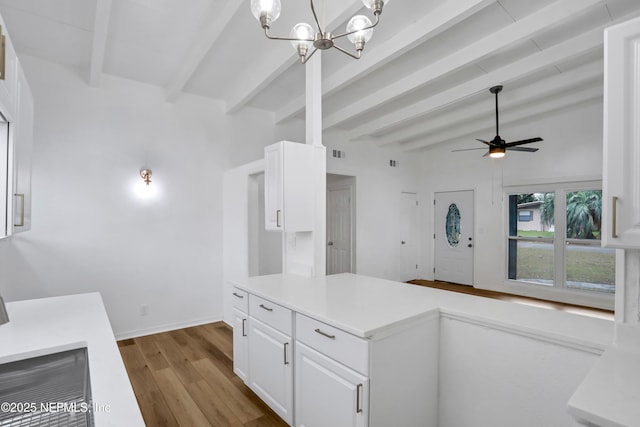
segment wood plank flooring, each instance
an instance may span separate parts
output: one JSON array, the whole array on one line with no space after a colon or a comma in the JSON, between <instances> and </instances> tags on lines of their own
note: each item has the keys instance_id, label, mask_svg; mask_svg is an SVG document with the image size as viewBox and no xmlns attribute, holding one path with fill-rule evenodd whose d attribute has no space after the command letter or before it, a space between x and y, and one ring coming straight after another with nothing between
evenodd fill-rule
<instances>
[{"instance_id":1,"label":"wood plank flooring","mask_svg":"<svg viewBox=\"0 0 640 427\"><path fill-rule=\"evenodd\" d=\"M475 287L445 282L422 280L413 280L408 282L412 284L461 293L490 298L538 307L594 317L602 318L608 320L614 320L614 312L612 311L593 308L574 305L532 298L499 292L474 288Z\"/></svg>"},{"instance_id":2,"label":"wood plank flooring","mask_svg":"<svg viewBox=\"0 0 640 427\"><path fill-rule=\"evenodd\" d=\"M119 341L118 345L146 425L150 427L175 426L196 427L218 426L281 427L288 426L250 390L232 371L233 350L232 343L232 328L221 322Z\"/></svg>"}]
</instances>

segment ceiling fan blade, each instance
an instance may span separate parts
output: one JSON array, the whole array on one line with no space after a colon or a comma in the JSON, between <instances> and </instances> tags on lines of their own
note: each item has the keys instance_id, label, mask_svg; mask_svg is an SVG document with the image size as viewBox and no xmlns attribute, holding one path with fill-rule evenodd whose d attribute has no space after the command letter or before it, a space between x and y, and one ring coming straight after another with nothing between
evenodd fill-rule
<instances>
[{"instance_id":1,"label":"ceiling fan blade","mask_svg":"<svg viewBox=\"0 0 640 427\"><path fill-rule=\"evenodd\" d=\"M478 141L490 146L493 145L489 142L481 139L475 139Z\"/></svg>"},{"instance_id":2,"label":"ceiling fan blade","mask_svg":"<svg viewBox=\"0 0 640 427\"><path fill-rule=\"evenodd\" d=\"M477 150L486 150L486 148L482 147L478 148L474 148L464 149L460 149L452 150L452 152L466 151Z\"/></svg>"},{"instance_id":3,"label":"ceiling fan blade","mask_svg":"<svg viewBox=\"0 0 640 427\"><path fill-rule=\"evenodd\" d=\"M510 147L527 144L537 142L543 141L543 139L539 137L535 137L535 138L528 139L512 142L510 142L505 145L506 147Z\"/></svg>"},{"instance_id":4,"label":"ceiling fan blade","mask_svg":"<svg viewBox=\"0 0 640 427\"><path fill-rule=\"evenodd\" d=\"M531 152L535 152L539 150L538 148L522 147L507 147L506 150L512 151Z\"/></svg>"},{"instance_id":5,"label":"ceiling fan blade","mask_svg":"<svg viewBox=\"0 0 640 427\"><path fill-rule=\"evenodd\" d=\"M490 152L488 151L481 157L486 157L490 155Z\"/></svg>"}]
</instances>

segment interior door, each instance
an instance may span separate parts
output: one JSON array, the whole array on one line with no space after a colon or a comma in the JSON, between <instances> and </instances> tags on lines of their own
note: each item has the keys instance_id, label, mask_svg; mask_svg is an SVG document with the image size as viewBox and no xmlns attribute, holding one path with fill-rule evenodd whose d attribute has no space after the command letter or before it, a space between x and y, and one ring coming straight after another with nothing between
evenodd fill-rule
<instances>
[{"instance_id":1,"label":"interior door","mask_svg":"<svg viewBox=\"0 0 640 427\"><path fill-rule=\"evenodd\" d=\"M352 231L352 227L351 188L347 188L327 189L327 269L326 274L334 274L346 272L352 272L351 260L352 256L352 243L351 239Z\"/></svg>"},{"instance_id":2,"label":"interior door","mask_svg":"<svg viewBox=\"0 0 640 427\"><path fill-rule=\"evenodd\" d=\"M456 191L454 192L444 192L435 194L434 248L435 252L435 267L434 276L436 280L473 286L474 249L475 245L474 238L474 191Z\"/></svg>"},{"instance_id":3,"label":"interior door","mask_svg":"<svg viewBox=\"0 0 640 427\"><path fill-rule=\"evenodd\" d=\"M417 194L413 193L403 192L401 195L401 209L399 225L399 265L402 281L408 281L418 278L418 260L419 256L418 249L418 207Z\"/></svg>"}]
</instances>

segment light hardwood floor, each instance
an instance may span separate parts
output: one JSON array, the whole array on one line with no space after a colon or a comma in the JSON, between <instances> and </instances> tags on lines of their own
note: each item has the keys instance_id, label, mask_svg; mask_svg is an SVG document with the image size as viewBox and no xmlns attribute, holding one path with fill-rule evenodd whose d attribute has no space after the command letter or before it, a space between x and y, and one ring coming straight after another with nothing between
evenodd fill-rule
<instances>
[{"instance_id":1,"label":"light hardwood floor","mask_svg":"<svg viewBox=\"0 0 640 427\"><path fill-rule=\"evenodd\" d=\"M437 281L417 280L407 282L412 284L444 290L468 294L483 297L490 298L549 309L563 311L571 313L601 318L609 320L614 320L614 312L612 311L574 305L520 296L487 290L479 289L469 286Z\"/></svg>"},{"instance_id":2,"label":"light hardwood floor","mask_svg":"<svg viewBox=\"0 0 640 427\"><path fill-rule=\"evenodd\" d=\"M119 341L118 345L146 425L150 427L163 426L176 426L195 427L218 426L278 427L287 425L250 390L232 371L232 328L221 322L142 337Z\"/></svg>"}]
</instances>

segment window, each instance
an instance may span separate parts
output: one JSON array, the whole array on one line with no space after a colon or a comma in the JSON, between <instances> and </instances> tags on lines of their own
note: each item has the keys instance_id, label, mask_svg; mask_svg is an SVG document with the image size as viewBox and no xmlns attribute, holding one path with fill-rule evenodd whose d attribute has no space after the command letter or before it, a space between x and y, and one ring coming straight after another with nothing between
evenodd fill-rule
<instances>
[{"instance_id":1,"label":"window","mask_svg":"<svg viewBox=\"0 0 640 427\"><path fill-rule=\"evenodd\" d=\"M582 292L615 293L615 250L601 247L600 238L602 190L593 184L584 188L553 186L546 191L531 193L518 192L514 194L509 194L508 279L542 286L560 288Z\"/></svg>"},{"instance_id":2,"label":"window","mask_svg":"<svg viewBox=\"0 0 640 427\"><path fill-rule=\"evenodd\" d=\"M529 222L533 220L533 211L531 210L518 210L518 221L521 222Z\"/></svg>"}]
</instances>

